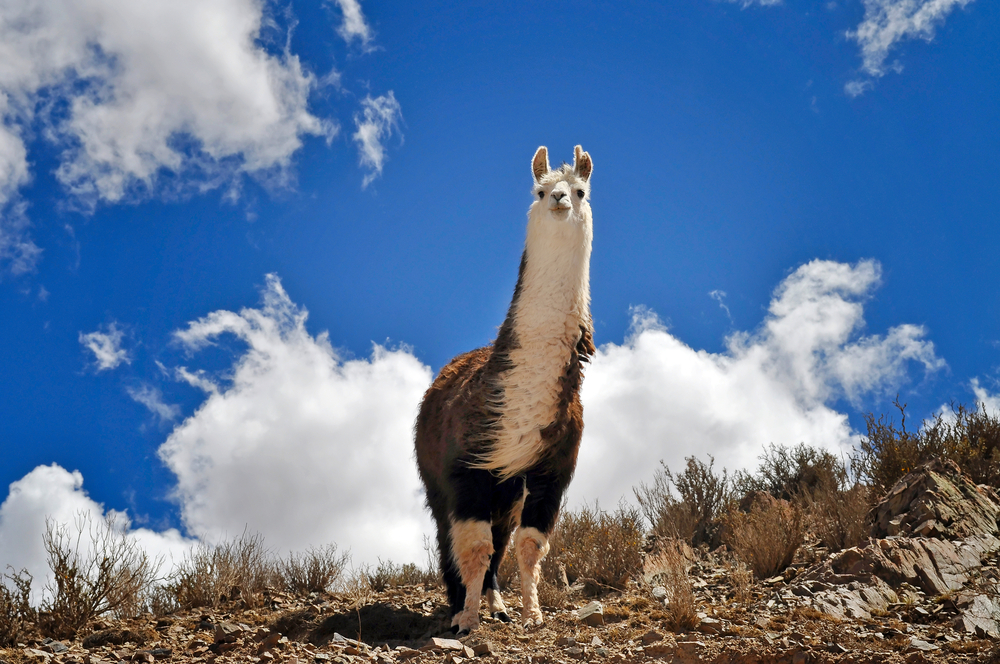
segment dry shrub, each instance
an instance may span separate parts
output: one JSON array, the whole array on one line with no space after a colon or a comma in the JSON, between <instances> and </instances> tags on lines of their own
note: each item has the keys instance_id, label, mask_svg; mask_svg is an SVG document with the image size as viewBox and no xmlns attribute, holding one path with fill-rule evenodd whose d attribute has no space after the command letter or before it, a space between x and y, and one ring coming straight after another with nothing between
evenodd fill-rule
<instances>
[{"instance_id":1,"label":"dry shrub","mask_svg":"<svg viewBox=\"0 0 1000 664\"><path fill-rule=\"evenodd\" d=\"M201 544L194 548L173 573L165 588L180 608L214 607L231 600L241 599L249 607L260 606L265 588L278 586L280 575L269 551L264 546L261 534L251 534L245 531L238 539L220 543L214 546Z\"/></svg>"},{"instance_id":2,"label":"dry shrub","mask_svg":"<svg viewBox=\"0 0 1000 664\"><path fill-rule=\"evenodd\" d=\"M29 602L32 577L24 568L20 572L16 572L9 566L10 574L4 574L0 581L0 647L13 647L30 633L33 625L37 619L37 613L31 606ZM4 580L8 580L9 586Z\"/></svg>"},{"instance_id":3,"label":"dry shrub","mask_svg":"<svg viewBox=\"0 0 1000 664\"><path fill-rule=\"evenodd\" d=\"M368 578L368 584L374 592L381 592L389 588L395 588L412 585L433 585L437 583L438 575L436 569L424 569L414 563L408 563L400 565L379 559L379 563L375 568L365 567L364 571Z\"/></svg>"},{"instance_id":4,"label":"dry shrub","mask_svg":"<svg viewBox=\"0 0 1000 664\"><path fill-rule=\"evenodd\" d=\"M755 473L737 472L734 478L735 491L741 498L755 492L765 492L776 498L786 500L796 500L805 493L824 487L841 487L846 481L846 473L843 462L828 451L809 446L803 443L793 447L780 446L771 443L760 457L760 463Z\"/></svg>"},{"instance_id":5,"label":"dry shrub","mask_svg":"<svg viewBox=\"0 0 1000 664\"><path fill-rule=\"evenodd\" d=\"M684 554L685 542L677 540L662 542L660 548L648 558L646 564L647 578L663 585L667 592L666 603L668 613L667 626L675 632L683 632L696 628L698 621L693 586L687 571L689 560Z\"/></svg>"},{"instance_id":6,"label":"dry shrub","mask_svg":"<svg viewBox=\"0 0 1000 664\"><path fill-rule=\"evenodd\" d=\"M145 599L152 586L158 561L152 561L135 540L128 537L125 529L118 526L112 516L95 525L88 514L80 514L76 521L74 535L65 524L56 524L47 520L43 543L54 578L54 587L50 584L45 587L49 596L39 613L39 627L43 633L58 638L72 637L92 619L107 614L117 618L133 617L145 609Z\"/></svg>"},{"instance_id":7,"label":"dry shrub","mask_svg":"<svg viewBox=\"0 0 1000 664\"><path fill-rule=\"evenodd\" d=\"M686 458L686 467L681 473L675 474L661 460L661 468L655 472L652 486L641 484L634 491L642 512L651 526L653 535L657 537L682 539L694 546L702 544L713 544L716 536L720 517L728 507L732 499L731 483L724 468L720 476L713 471L714 458L710 456L708 465L692 456Z\"/></svg>"},{"instance_id":8,"label":"dry shrub","mask_svg":"<svg viewBox=\"0 0 1000 664\"><path fill-rule=\"evenodd\" d=\"M861 484L856 484L847 490L842 490L835 486L821 486L802 495L801 500L806 513L810 531L818 537L822 545L827 547L832 552L859 545L867 539L871 526L870 511L871 507L870 488Z\"/></svg>"},{"instance_id":9,"label":"dry shrub","mask_svg":"<svg viewBox=\"0 0 1000 664\"><path fill-rule=\"evenodd\" d=\"M542 575L545 582L558 584L565 569L566 578L571 584L579 579L589 581L601 588L623 590L629 579L641 570L643 532L641 515L635 508L622 504L612 513L602 511L596 503L593 507L586 506L575 512L564 511L550 539L550 552L542 563Z\"/></svg>"},{"instance_id":10,"label":"dry shrub","mask_svg":"<svg viewBox=\"0 0 1000 664\"><path fill-rule=\"evenodd\" d=\"M801 509L785 501L771 499L755 501L748 512L734 511L725 518L727 528L726 543L741 561L745 562L759 579L771 577L789 566L804 537L802 513Z\"/></svg>"},{"instance_id":11,"label":"dry shrub","mask_svg":"<svg viewBox=\"0 0 1000 664\"><path fill-rule=\"evenodd\" d=\"M336 544L329 544L322 547L312 547L302 554L291 553L289 557L277 563L277 573L285 589L293 594L306 595L312 592L320 592L330 590L340 581L342 573L350 558L348 553L338 554Z\"/></svg>"},{"instance_id":12,"label":"dry shrub","mask_svg":"<svg viewBox=\"0 0 1000 664\"><path fill-rule=\"evenodd\" d=\"M907 473L934 458L941 458L953 460L977 483L1000 487L1000 414L987 412L985 404L980 404L978 409L969 410L963 405L952 404L952 412L948 414L939 413L929 421L923 421L917 432L907 431L905 424L905 404L900 404L898 398L893 403L900 412L901 420L898 430L892 419L882 415L877 418L871 413L865 416L867 433L860 442L857 453L852 457L852 468L859 479L875 489L874 498L881 497Z\"/></svg>"}]
</instances>

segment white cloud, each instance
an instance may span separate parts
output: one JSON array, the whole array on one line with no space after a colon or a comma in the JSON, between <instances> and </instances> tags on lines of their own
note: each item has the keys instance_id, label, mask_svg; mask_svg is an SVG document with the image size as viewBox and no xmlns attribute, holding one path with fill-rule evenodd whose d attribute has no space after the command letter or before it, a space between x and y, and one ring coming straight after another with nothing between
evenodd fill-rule
<instances>
[{"instance_id":1,"label":"white cloud","mask_svg":"<svg viewBox=\"0 0 1000 664\"><path fill-rule=\"evenodd\" d=\"M0 95L3 130L0 134L0 192L16 190L28 177L22 131L40 116L48 128L42 135L65 149L56 177L84 202L112 201L155 187L162 172L169 171L206 188L242 173L262 174L285 170L305 135L333 134L335 126L310 114L307 98L317 81L291 52L270 53L261 42L265 3L250 0L13 0L0 7Z\"/></svg>"},{"instance_id":2,"label":"white cloud","mask_svg":"<svg viewBox=\"0 0 1000 664\"><path fill-rule=\"evenodd\" d=\"M127 387L126 391L133 400L143 405L159 418L161 422L171 422L177 419L180 415L180 408L176 405L165 403L162 394L160 390L147 384L143 384L138 387Z\"/></svg>"},{"instance_id":3,"label":"white cloud","mask_svg":"<svg viewBox=\"0 0 1000 664\"><path fill-rule=\"evenodd\" d=\"M117 327L117 324L113 321L105 327L106 331L102 333L100 330L85 334L80 332L78 341L95 355L97 371L114 369L122 363L131 364L131 359L127 351L122 347L123 337L123 331Z\"/></svg>"},{"instance_id":4,"label":"white cloud","mask_svg":"<svg viewBox=\"0 0 1000 664\"><path fill-rule=\"evenodd\" d=\"M966 6L973 0L864 0L865 13L863 21L856 30L847 32L847 37L856 41L861 48L862 68L869 76L880 77L886 73L886 60L891 49L899 42L908 39L919 38L928 41L932 40L936 29L954 9ZM851 97L863 93L867 88L853 84L861 82L852 81L845 90Z\"/></svg>"},{"instance_id":5,"label":"white cloud","mask_svg":"<svg viewBox=\"0 0 1000 664\"><path fill-rule=\"evenodd\" d=\"M741 5L741 8L747 8L756 5L766 7L781 5L783 0L727 0L732 3L737 3Z\"/></svg>"},{"instance_id":6,"label":"white cloud","mask_svg":"<svg viewBox=\"0 0 1000 664\"><path fill-rule=\"evenodd\" d=\"M373 562L379 557L403 561L421 561L422 534L432 532L423 504L412 452L412 429L419 401L431 378L430 370L405 349L391 350L376 345L369 359L346 359L331 347L325 333L314 337L305 328L307 312L290 301L276 276L267 279L262 308L214 312L176 333L176 338L191 352L204 347L221 334L233 334L249 346L227 374L232 378L226 387L188 370L179 377L208 391L208 397L195 414L176 427L158 454L178 478L176 493L185 525L193 534L210 540L248 530L263 534L269 546L281 552L329 542L351 549L356 562Z\"/></svg>"},{"instance_id":7,"label":"white cloud","mask_svg":"<svg viewBox=\"0 0 1000 664\"><path fill-rule=\"evenodd\" d=\"M671 335L650 311L640 310L634 314L632 332L623 345L608 344L600 348L584 380L585 431L576 478L570 490L574 503L599 498L603 504L614 504L621 497L631 498L631 487L650 480L660 458L673 468L682 468L684 457L714 455L718 465L732 469L754 467L763 447L772 442L789 446L801 442L841 452L857 441L845 414L832 409L831 402L842 396L855 402L866 394L894 391L906 378L906 367L913 361L929 372L944 366L922 328L908 324L893 328L885 335L856 336L864 324L862 301L879 282L879 265L869 260L853 265L815 260L797 269L776 288L765 322L755 333L738 332L729 337L726 353L696 351Z\"/></svg>"},{"instance_id":8,"label":"white cloud","mask_svg":"<svg viewBox=\"0 0 1000 664\"><path fill-rule=\"evenodd\" d=\"M335 0L340 8L343 15L343 22L337 29L338 34L349 43L354 39L358 39L363 47L367 46L372 38L371 30L366 22L358 0Z\"/></svg>"},{"instance_id":9,"label":"white cloud","mask_svg":"<svg viewBox=\"0 0 1000 664\"><path fill-rule=\"evenodd\" d=\"M402 118L401 107L391 90L387 94L374 98L366 96L362 103L362 112L355 115L354 119L357 129L353 136L358 145L360 153L360 164L370 170L362 182L365 187L381 175L385 159L385 143L399 127L399 123Z\"/></svg>"},{"instance_id":10,"label":"white cloud","mask_svg":"<svg viewBox=\"0 0 1000 664\"><path fill-rule=\"evenodd\" d=\"M1000 414L1000 394L991 393L988 389L982 386L978 378L973 378L970 384L976 399L975 407L984 406L986 411L992 414Z\"/></svg>"},{"instance_id":11,"label":"white cloud","mask_svg":"<svg viewBox=\"0 0 1000 664\"><path fill-rule=\"evenodd\" d=\"M852 98L858 97L867 91L873 88L874 84L869 80L852 80L847 82L844 87L845 94Z\"/></svg>"},{"instance_id":12,"label":"white cloud","mask_svg":"<svg viewBox=\"0 0 1000 664\"><path fill-rule=\"evenodd\" d=\"M152 558L161 558L167 565L173 560L179 560L192 544L173 529L158 533L145 529L129 530L130 520L125 512L105 511L102 505L91 499L83 489L83 476L77 471L70 472L53 463L48 466L38 466L21 479L11 484L7 497L0 506L0 567L9 565L16 570L27 569L34 578L33 593L36 600L40 597L40 591L51 578L43 545L46 519L73 529L82 517L88 518L95 528L105 527L105 517L113 517L117 526L130 532L128 536L137 540ZM87 537L82 537L80 554L86 555L90 542Z\"/></svg>"}]
</instances>

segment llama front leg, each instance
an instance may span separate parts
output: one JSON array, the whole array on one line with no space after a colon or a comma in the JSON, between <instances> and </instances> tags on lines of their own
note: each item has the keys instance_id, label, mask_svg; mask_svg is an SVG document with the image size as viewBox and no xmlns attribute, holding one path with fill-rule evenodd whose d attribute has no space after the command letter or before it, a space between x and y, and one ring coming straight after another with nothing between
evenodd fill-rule
<instances>
[{"instance_id":1,"label":"llama front leg","mask_svg":"<svg viewBox=\"0 0 1000 664\"><path fill-rule=\"evenodd\" d=\"M453 520L451 526L452 551L465 592L464 608L453 620L453 627L457 626L459 634L468 633L479 624L479 614L484 580L494 549L490 522L477 520Z\"/></svg>"},{"instance_id":2,"label":"llama front leg","mask_svg":"<svg viewBox=\"0 0 1000 664\"><path fill-rule=\"evenodd\" d=\"M549 551L548 536L534 527L520 527L515 538L515 550L521 576L522 598L522 622L527 627L540 625L544 622L539 605L537 589L541 571L540 565L541 561Z\"/></svg>"}]
</instances>

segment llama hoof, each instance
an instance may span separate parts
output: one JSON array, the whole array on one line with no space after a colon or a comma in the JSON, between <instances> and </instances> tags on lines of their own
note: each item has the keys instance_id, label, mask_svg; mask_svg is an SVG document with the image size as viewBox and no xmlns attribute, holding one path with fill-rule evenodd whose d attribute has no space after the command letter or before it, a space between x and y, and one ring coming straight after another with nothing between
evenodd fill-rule
<instances>
[{"instance_id":1,"label":"llama hoof","mask_svg":"<svg viewBox=\"0 0 1000 664\"><path fill-rule=\"evenodd\" d=\"M540 618L528 618L525 622L523 626L525 630L533 629L539 627L543 624L543 620Z\"/></svg>"},{"instance_id":2,"label":"llama hoof","mask_svg":"<svg viewBox=\"0 0 1000 664\"><path fill-rule=\"evenodd\" d=\"M505 623L510 623L511 619L509 615L503 611L498 611L491 614L494 619L495 619Z\"/></svg>"}]
</instances>

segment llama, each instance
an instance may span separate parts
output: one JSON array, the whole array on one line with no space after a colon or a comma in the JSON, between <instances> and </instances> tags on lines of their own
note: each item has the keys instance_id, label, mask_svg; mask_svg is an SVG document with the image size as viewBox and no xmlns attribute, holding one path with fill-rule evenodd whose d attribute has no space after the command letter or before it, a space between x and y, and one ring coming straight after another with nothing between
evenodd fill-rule
<instances>
[{"instance_id":1,"label":"llama","mask_svg":"<svg viewBox=\"0 0 1000 664\"><path fill-rule=\"evenodd\" d=\"M549 550L548 538L556 522L561 499L574 473L584 421L579 392L583 377L582 366L595 351L589 303L589 267L592 239L592 216L589 200L592 159L577 145L573 164L551 170L545 146L538 148L532 161L535 199L529 209L526 239L512 302L493 344L458 356L443 368L423 397L415 427L416 460L437 531L437 542L451 610L453 631L463 635L477 626L483 591L493 618L509 622L496 577L513 529L522 590L522 622L526 627L543 624L537 593L541 561Z\"/></svg>"}]
</instances>

